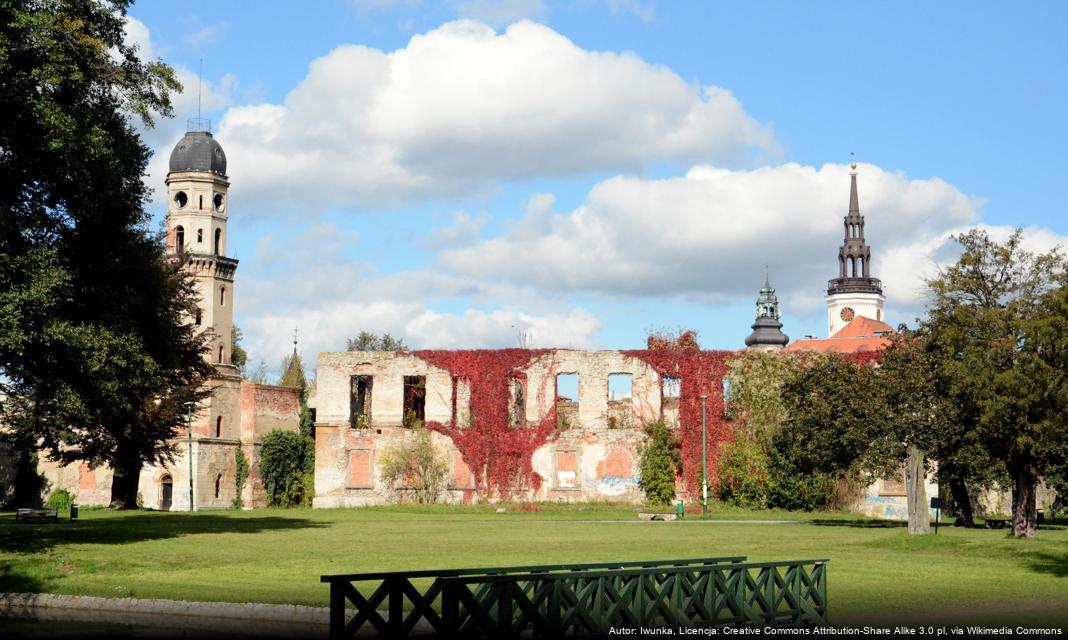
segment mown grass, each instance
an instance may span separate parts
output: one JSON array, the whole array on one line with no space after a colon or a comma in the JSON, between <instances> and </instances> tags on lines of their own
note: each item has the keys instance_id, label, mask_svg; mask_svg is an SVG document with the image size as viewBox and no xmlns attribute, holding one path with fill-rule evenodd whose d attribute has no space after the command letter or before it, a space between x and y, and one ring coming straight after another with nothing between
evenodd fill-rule
<instances>
[{"instance_id":1,"label":"mown grass","mask_svg":"<svg viewBox=\"0 0 1068 640\"><path fill-rule=\"evenodd\" d=\"M500 514L495 506L405 506L343 510L260 510L244 512L175 513L83 511L80 520L54 525L15 525L12 513L0 514L0 592L29 591L125 597L326 605L328 592L319 575L364 571L744 555L755 561L829 558L829 598L835 623L927 621L933 623L1039 625L1068 623L1068 528L1056 524L1040 529L1037 541L1013 540L1002 530L942 528L938 536L913 537L902 526L839 515L717 509L711 522L688 516L684 522L640 522L635 508L601 505L560 507L543 505L538 512L522 512L513 504Z\"/></svg>"}]
</instances>

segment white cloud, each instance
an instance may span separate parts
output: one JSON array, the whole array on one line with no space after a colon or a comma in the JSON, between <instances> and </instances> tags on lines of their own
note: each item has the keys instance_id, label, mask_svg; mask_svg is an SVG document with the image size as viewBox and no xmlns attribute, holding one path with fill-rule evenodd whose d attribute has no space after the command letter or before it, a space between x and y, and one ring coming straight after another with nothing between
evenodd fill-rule
<instances>
[{"instance_id":1,"label":"white cloud","mask_svg":"<svg viewBox=\"0 0 1068 640\"><path fill-rule=\"evenodd\" d=\"M826 281L837 273L837 250L843 239L843 217L848 210L849 167L830 163L819 168L792 163L746 171L695 166L683 177L652 180L633 177L615 177L594 185L582 205L567 213L554 212L544 195L537 206L529 206L522 220L500 236L441 253L441 266L455 273L548 291L586 292L613 297L649 297L682 296L716 303L753 297L760 285L765 265L769 265L772 280L793 312L812 312L822 307ZM889 305L910 309L923 301L922 277L931 275L937 264L954 256L949 236L977 224L981 202L939 179L914 179L870 165L861 165L858 180L861 209L866 219L866 237L873 251L873 275L883 280Z\"/></svg>"},{"instance_id":2,"label":"white cloud","mask_svg":"<svg viewBox=\"0 0 1068 640\"><path fill-rule=\"evenodd\" d=\"M655 161L738 163L757 155L778 153L772 132L747 114L739 101L727 89L689 84L668 68L647 63L634 54L586 51L546 26L522 20L499 34L485 24L461 20L413 37L405 48L389 53L357 45L342 46L311 63L309 73L281 104L266 103L229 108L217 132L230 160L234 189L243 202L282 209L393 204L431 197L472 194L498 180L574 174L596 170L633 170Z\"/></svg>"},{"instance_id":3,"label":"white cloud","mask_svg":"<svg viewBox=\"0 0 1068 640\"><path fill-rule=\"evenodd\" d=\"M273 369L292 348L291 339L294 328L300 329L300 350L311 360L318 352L344 350L345 341L363 330L402 337L411 348L495 348L516 346L519 331L529 332L532 346L592 347L601 322L587 311L511 285L481 284L477 279L432 271L416 270L387 275L380 274L373 266L345 255L360 241L353 233L323 222L306 228L286 240L284 252L271 236L260 237L255 255L242 262L235 288L235 317L245 336L243 345L256 363L262 358ZM457 311L435 309L443 304ZM512 308L517 301L522 301L522 310Z\"/></svg>"}]
</instances>

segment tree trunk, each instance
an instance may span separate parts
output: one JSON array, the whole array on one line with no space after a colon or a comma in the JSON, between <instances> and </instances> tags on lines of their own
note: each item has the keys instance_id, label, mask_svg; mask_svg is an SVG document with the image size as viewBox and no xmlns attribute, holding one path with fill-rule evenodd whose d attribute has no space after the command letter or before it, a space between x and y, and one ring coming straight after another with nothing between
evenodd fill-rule
<instances>
[{"instance_id":1,"label":"tree trunk","mask_svg":"<svg viewBox=\"0 0 1068 640\"><path fill-rule=\"evenodd\" d=\"M137 499L139 486L139 477L144 463L136 454L130 455L121 454L122 445L118 445L120 450L113 464L113 475L111 495L111 506L123 509L138 509Z\"/></svg>"},{"instance_id":2,"label":"tree trunk","mask_svg":"<svg viewBox=\"0 0 1068 640\"><path fill-rule=\"evenodd\" d=\"M1014 538L1035 538L1037 525L1037 476L1032 465L1025 462L1014 465L1011 471L1013 480L1012 501L1012 526Z\"/></svg>"},{"instance_id":3,"label":"tree trunk","mask_svg":"<svg viewBox=\"0 0 1068 640\"><path fill-rule=\"evenodd\" d=\"M21 447L11 449L9 454L15 465L14 490L12 498L12 506L17 507L39 508L43 504L45 485L45 480L37 471L38 458L36 452Z\"/></svg>"},{"instance_id":4,"label":"tree trunk","mask_svg":"<svg viewBox=\"0 0 1068 640\"><path fill-rule=\"evenodd\" d=\"M957 475L951 477L948 483L957 511L956 518L954 526L974 527L974 514L968 489L964 478Z\"/></svg>"},{"instance_id":5,"label":"tree trunk","mask_svg":"<svg viewBox=\"0 0 1068 640\"><path fill-rule=\"evenodd\" d=\"M930 517L925 488L925 457L922 451L914 445L909 445L907 449L908 455L905 467L905 479L907 499L908 521L908 530L910 534L919 535L930 533Z\"/></svg>"}]
</instances>

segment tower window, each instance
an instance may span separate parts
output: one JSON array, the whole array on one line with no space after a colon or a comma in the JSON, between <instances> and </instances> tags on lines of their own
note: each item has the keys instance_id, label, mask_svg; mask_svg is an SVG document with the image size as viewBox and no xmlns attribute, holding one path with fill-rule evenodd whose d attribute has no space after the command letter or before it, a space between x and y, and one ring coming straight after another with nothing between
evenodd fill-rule
<instances>
[{"instance_id":1,"label":"tower window","mask_svg":"<svg viewBox=\"0 0 1068 640\"><path fill-rule=\"evenodd\" d=\"M198 229L197 232L197 242L202 244L203 240L203 229Z\"/></svg>"},{"instance_id":2,"label":"tower window","mask_svg":"<svg viewBox=\"0 0 1068 640\"><path fill-rule=\"evenodd\" d=\"M221 286L220 285L219 302L219 306L225 306L225 296L226 290L225 285Z\"/></svg>"},{"instance_id":3,"label":"tower window","mask_svg":"<svg viewBox=\"0 0 1068 640\"><path fill-rule=\"evenodd\" d=\"M184 191L180 191L175 194L174 199L175 204L179 209L183 208L187 205L188 201L188 196Z\"/></svg>"},{"instance_id":4,"label":"tower window","mask_svg":"<svg viewBox=\"0 0 1068 640\"><path fill-rule=\"evenodd\" d=\"M222 424L223 420L222 416L218 416L216 420L215 437L220 439L222 436Z\"/></svg>"},{"instance_id":5,"label":"tower window","mask_svg":"<svg viewBox=\"0 0 1068 640\"><path fill-rule=\"evenodd\" d=\"M223 364L224 351L224 347L223 345L219 345L218 350L217 362L221 364L222 362Z\"/></svg>"},{"instance_id":6,"label":"tower window","mask_svg":"<svg viewBox=\"0 0 1068 640\"><path fill-rule=\"evenodd\" d=\"M222 475L218 473L215 483L215 498L219 500L221 493L221 487Z\"/></svg>"},{"instance_id":7,"label":"tower window","mask_svg":"<svg viewBox=\"0 0 1068 640\"><path fill-rule=\"evenodd\" d=\"M203 195L200 195L199 198L199 207L202 211L204 207L203 204Z\"/></svg>"},{"instance_id":8,"label":"tower window","mask_svg":"<svg viewBox=\"0 0 1068 640\"><path fill-rule=\"evenodd\" d=\"M214 238L214 251L215 255L220 255L221 243L221 228L216 228Z\"/></svg>"},{"instance_id":9,"label":"tower window","mask_svg":"<svg viewBox=\"0 0 1068 640\"><path fill-rule=\"evenodd\" d=\"M175 234L176 250L179 254L184 252L184 228L181 226L177 226L175 229Z\"/></svg>"},{"instance_id":10,"label":"tower window","mask_svg":"<svg viewBox=\"0 0 1068 640\"><path fill-rule=\"evenodd\" d=\"M220 193L215 193L213 198L214 208L219 211L221 211L223 207L223 195Z\"/></svg>"},{"instance_id":11,"label":"tower window","mask_svg":"<svg viewBox=\"0 0 1068 640\"><path fill-rule=\"evenodd\" d=\"M202 323L202 312L199 308L195 313L195 325L200 326Z\"/></svg>"}]
</instances>

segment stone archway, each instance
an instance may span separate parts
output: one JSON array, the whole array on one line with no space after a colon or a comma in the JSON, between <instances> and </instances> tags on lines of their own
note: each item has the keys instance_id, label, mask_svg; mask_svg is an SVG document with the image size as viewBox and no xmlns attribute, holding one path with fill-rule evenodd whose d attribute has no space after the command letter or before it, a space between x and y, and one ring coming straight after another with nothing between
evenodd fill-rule
<instances>
[{"instance_id":1,"label":"stone archway","mask_svg":"<svg viewBox=\"0 0 1068 640\"><path fill-rule=\"evenodd\" d=\"M161 511L168 511L172 508L173 490L173 479L171 475L165 473L160 480L160 500L159 507Z\"/></svg>"}]
</instances>

